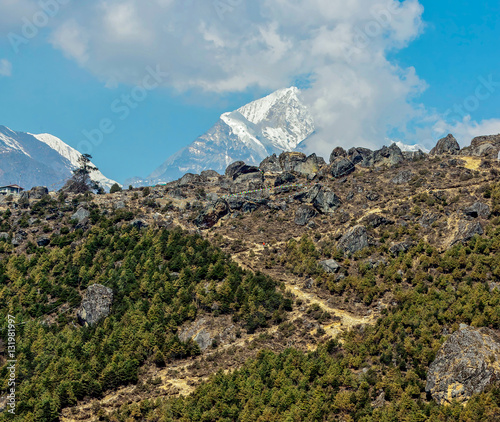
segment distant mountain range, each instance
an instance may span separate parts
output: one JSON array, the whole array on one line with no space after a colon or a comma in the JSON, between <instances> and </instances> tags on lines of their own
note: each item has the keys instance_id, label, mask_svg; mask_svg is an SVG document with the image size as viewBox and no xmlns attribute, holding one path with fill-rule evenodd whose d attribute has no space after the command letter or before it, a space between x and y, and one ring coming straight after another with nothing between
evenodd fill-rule
<instances>
[{"instance_id":1,"label":"distant mountain range","mask_svg":"<svg viewBox=\"0 0 500 422\"><path fill-rule=\"evenodd\" d=\"M294 87L279 90L263 98L254 101L232 112L224 113L212 128L193 142L170 157L146 178L137 177L126 180L124 184L138 186L162 184L179 178L188 173L199 173L204 170L214 170L223 174L228 165L239 160L252 165L258 165L264 159L270 155L288 151L302 151L309 150L308 141L315 130L313 117L309 110L300 100L300 90ZM402 151L429 151L419 145L411 146L398 142L397 144Z\"/></svg>"},{"instance_id":2,"label":"distant mountain range","mask_svg":"<svg viewBox=\"0 0 500 422\"><path fill-rule=\"evenodd\" d=\"M72 170L78 167L78 159L82 154L65 143L61 139L49 134L33 134L14 131L4 126L0 126L0 185L18 184L25 189L29 189L34 186L46 186L51 190L56 190L62 187L67 180L72 176ZM90 175L92 179L98 182L107 190L116 182L106 177L99 171L93 171Z\"/></svg>"}]
</instances>

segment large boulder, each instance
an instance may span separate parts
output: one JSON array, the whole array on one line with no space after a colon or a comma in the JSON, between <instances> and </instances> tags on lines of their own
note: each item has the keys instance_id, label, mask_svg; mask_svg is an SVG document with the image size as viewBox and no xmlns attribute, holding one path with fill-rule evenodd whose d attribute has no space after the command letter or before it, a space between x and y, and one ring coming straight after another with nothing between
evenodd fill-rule
<instances>
[{"instance_id":1,"label":"large boulder","mask_svg":"<svg viewBox=\"0 0 500 422\"><path fill-rule=\"evenodd\" d=\"M476 156L492 158L497 159L500 149L500 134L496 135L480 136L473 139L470 146L464 148L460 151L460 155L467 156Z\"/></svg>"},{"instance_id":2,"label":"large boulder","mask_svg":"<svg viewBox=\"0 0 500 422\"><path fill-rule=\"evenodd\" d=\"M78 223L82 223L83 221L84 220L90 216L90 212L86 209L82 207L79 207L75 213L71 216L71 219L74 219L78 221Z\"/></svg>"},{"instance_id":3,"label":"large boulder","mask_svg":"<svg viewBox=\"0 0 500 422\"><path fill-rule=\"evenodd\" d=\"M220 198L214 203L208 206L198 215L194 221L194 224L198 227L202 229L207 229L212 227L223 217L229 213L229 205L224 199Z\"/></svg>"},{"instance_id":4,"label":"large boulder","mask_svg":"<svg viewBox=\"0 0 500 422\"><path fill-rule=\"evenodd\" d=\"M181 177L178 182L178 186L184 186L197 184L203 181L200 175L190 173L186 173L185 175Z\"/></svg>"},{"instance_id":5,"label":"large boulder","mask_svg":"<svg viewBox=\"0 0 500 422\"><path fill-rule=\"evenodd\" d=\"M449 404L454 399L462 403L467 401L472 395L483 392L488 385L500 379L500 337L497 332L487 328L476 329L469 327L464 327L451 335L446 341L438 352L435 359L431 364L428 371L426 387L426 392L430 394L434 400L440 404Z\"/></svg>"},{"instance_id":6,"label":"large boulder","mask_svg":"<svg viewBox=\"0 0 500 422\"><path fill-rule=\"evenodd\" d=\"M206 183L211 184L216 184L220 181L221 175L214 170L205 170L200 173L201 180Z\"/></svg>"},{"instance_id":7,"label":"large boulder","mask_svg":"<svg viewBox=\"0 0 500 422\"><path fill-rule=\"evenodd\" d=\"M358 225L348 230L341 238L338 243L338 248L346 253L354 253L363 249L369 246L368 235L366 229L363 225Z\"/></svg>"},{"instance_id":8,"label":"large boulder","mask_svg":"<svg viewBox=\"0 0 500 422\"><path fill-rule=\"evenodd\" d=\"M286 184L295 183L297 179L296 178L293 174L286 172L285 172L277 176L274 185L276 187L281 186Z\"/></svg>"},{"instance_id":9,"label":"large boulder","mask_svg":"<svg viewBox=\"0 0 500 422\"><path fill-rule=\"evenodd\" d=\"M319 262L319 265L328 273L335 273L339 271L341 267L339 263L333 259L328 259L330 260L326 260Z\"/></svg>"},{"instance_id":10,"label":"large boulder","mask_svg":"<svg viewBox=\"0 0 500 422\"><path fill-rule=\"evenodd\" d=\"M317 157L315 153L307 157L304 153L298 152L283 152L279 157L280 166L282 171L289 172L295 172L304 175L313 175L318 173L321 167L326 164L322 157Z\"/></svg>"},{"instance_id":11,"label":"large boulder","mask_svg":"<svg viewBox=\"0 0 500 422\"><path fill-rule=\"evenodd\" d=\"M419 149L416 151L402 151L403 156L405 160L412 161L416 161L421 160L427 158L427 154L421 150Z\"/></svg>"},{"instance_id":12,"label":"large boulder","mask_svg":"<svg viewBox=\"0 0 500 422\"><path fill-rule=\"evenodd\" d=\"M394 221L386 219L386 218L380 215L375 213L371 213L362 219L363 224L369 227L377 228L381 226L384 226L394 224Z\"/></svg>"},{"instance_id":13,"label":"large boulder","mask_svg":"<svg viewBox=\"0 0 500 422\"><path fill-rule=\"evenodd\" d=\"M467 207L463 210L465 215L466 215L473 218L477 218L479 217L484 218L488 218L490 214L490 208L487 204L480 202L475 202L475 203Z\"/></svg>"},{"instance_id":14,"label":"large boulder","mask_svg":"<svg viewBox=\"0 0 500 422\"><path fill-rule=\"evenodd\" d=\"M480 235L485 234L481 224L477 221L460 221L457 230L453 239L451 245L461 242L466 242L470 240L475 234Z\"/></svg>"},{"instance_id":15,"label":"large boulder","mask_svg":"<svg viewBox=\"0 0 500 422\"><path fill-rule=\"evenodd\" d=\"M312 202L314 207L320 212L324 214L328 214L333 213L342 205L342 202L338 196L334 192L330 191L320 188L319 192L315 196Z\"/></svg>"},{"instance_id":16,"label":"large boulder","mask_svg":"<svg viewBox=\"0 0 500 422\"><path fill-rule=\"evenodd\" d=\"M380 149L373 152L364 158L364 160L359 164L364 167L377 167L382 166L393 167L399 164L404 161L404 157L400 148L394 143L390 147L384 146Z\"/></svg>"},{"instance_id":17,"label":"large boulder","mask_svg":"<svg viewBox=\"0 0 500 422\"><path fill-rule=\"evenodd\" d=\"M254 172L246 173L239 175L233 182L229 190L233 193L237 193L250 191L262 189L264 188L264 176L262 172L258 171L259 172Z\"/></svg>"},{"instance_id":18,"label":"large boulder","mask_svg":"<svg viewBox=\"0 0 500 422\"><path fill-rule=\"evenodd\" d=\"M345 157L347 156L347 152L341 147L336 147L332 152L330 156L330 163L334 162L336 159L340 157L340 158Z\"/></svg>"},{"instance_id":19,"label":"large boulder","mask_svg":"<svg viewBox=\"0 0 500 422\"><path fill-rule=\"evenodd\" d=\"M347 153L347 156L353 164L357 164L365 160L365 158L366 158L370 157L373 153L373 151L369 149L360 147L354 147L350 149L349 149Z\"/></svg>"},{"instance_id":20,"label":"large boulder","mask_svg":"<svg viewBox=\"0 0 500 422\"><path fill-rule=\"evenodd\" d=\"M109 315L113 299L113 293L111 289L99 284L96 284L89 286L84 294L82 302L77 312L78 319L81 325L93 325L102 319Z\"/></svg>"},{"instance_id":21,"label":"large boulder","mask_svg":"<svg viewBox=\"0 0 500 422\"><path fill-rule=\"evenodd\" d=\"M266 173L278 173L282 171L280 164L279 158L278 158L275 153L262 161L259 166L260 170Z\"/></svg>"},{"instance_id":22,"label":"large boulder","mask_svg":"<svg viewBox=\"0 0 500 422\"><path fill-rule=\"evenodd\" d=\"M229 178L234 180L240 176L245 174L254 173L260 173L260 169L254 166L250 166L246 164L242 161L238 161L233 163L226 168L225 175Z\"/></svg>"},{"instance_id":23,"label":"large boulder","mask_svg":"<svg viewBox=\"0 0 500 422\"><path fill-rule=\"evenodd\" d=\"M457 141L452 134L448 134L446 137L439 140L436 145L430 152L430 156L445 154L456 155L460 152L460 147Z\"/></svg>"},{"instance_id":24,"label":"large boulder","mask_svg":"<svg viewBox=\"0 0 500 422\"><path fill-rule=\"evenodd\" d=\"M43 186L37 186L32 188L28 191L23 192L21 196L21 198L27 198L31 199L36 200L42 199L46 194L47 196L49 192L47 187Z\"/></svg>"},{"instance_id":25,"label":"large boulder","mask_svg":"<svg viewBox=\"0 0 500 422\"><path fill-rule=\"evenodd\" d=\"M300 226L304 226L313 218L317 215L317 214L316 210L312 207L307 205L300 205L297 209L295 215L295 224L296 224Z\"/></svg>"},{"instance_id":26,"label":"large boulder","mask_svg":"<svg viewBox=\"0 0 500 422\"><path fill-rule=\"evenodd\" d=\"M335 178L340 178L348 175L355 171L355 166L353 162L349 159L344 157L338 157L331 162L330 167L330 174Z\"/></svg>"}]
</instances>

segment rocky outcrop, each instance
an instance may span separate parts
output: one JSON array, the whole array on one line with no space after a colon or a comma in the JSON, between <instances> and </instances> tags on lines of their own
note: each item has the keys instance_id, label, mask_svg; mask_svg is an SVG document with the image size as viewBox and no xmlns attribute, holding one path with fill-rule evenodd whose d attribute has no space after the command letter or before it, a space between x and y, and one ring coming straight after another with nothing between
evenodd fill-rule
<instances>
[{"instance_id":1,"label":"rocky outcrop","mask_svg":"<svg viewBox=\"0 0 500 422\"><path fill-rule=\"evenodd\" d=\"M295 224L296 224L300 226L304 226L313 218L317 215L317 214L316 210L312 207L307 205L302 205L297 208L295 215Z\"/></svg>"},{"instance_id":2,"label":"rocky outcrop","mask_svg":"<svg viewBox=\"0 0 500 422\"><path fill-rule=\"evenodd\" d=\"M378 150L374 151L370 154L364 157L364 160L360 164L361 166L366 167L375 167L382 166L393 167L403 162L404 158L401 149L397 145L393 143L390 147L385 146Z\"/></svg>"},{"instance_id":3,"label":"rocky outcrop","mask_svg":"<svg viewBox=\"0 0 500 422\"><path fill-rule=\"evenodd\" d=\"M406 242L401 242L394 244L389 248L389 252L394 256L398 256L399 254L408 252L413 245L413 243L404 241Z\"/></svg>"},{"instance_id":4,"label":"rocky outcrop","mask_svg":"<svg viewBox=\"0 0 500 422\"><path fill-rule=\"evenodd\" d=\"M75 213L71 216L71 219L74 219L78 221L78 223L82 223L84 219L88 218L90 216L90 212L86 209L82 207L79 207Z\"/></svg>"},{"instance_id":5,"label":"rocky outcrop","mask_svg":"<svg viewBox=\"0 0 500 422\"><path fill-rule=\"evenodd\" d=\"M321 157L317 157L315 153L311 155L306 157L306 155L302 153L298 152L285 152L279 155L279 160L280 166L282 171L289 172L295 172L304 175L312 175L317 174L322 166L326 165L325 161Z\"/></svg>"},{"instance_id":6,"label":"rocky outcrop","mask_svg":"<svg viewBox=\"0 0 500 422\"><path fill-rule=\"evenodd\" d=\"M36 200L42 199L46 194L47 196L49 192L47 187L43 186L37 186L32 188L28 191L23 192L21 196L21 198L27 198L31 199Z\"/></svg>"},{"instance_id":7,"label":"rocky outcrop","mask_svg":"<svg viewBox=\"0 0 500 422\"><path fill-rule=\"evenodd\" d=\"M328 273L336 273L340 270L341 266L333 259L328 259L330 260L326 260L319 262L319 265Z\"/></svg>"},{"instance_id":8,"label":"rocky outcrop","mask_svg":"<svg viewBox=\"0 0 500 422\"><path fill-rule=\"evenodd\" d=\"M403 156L405 160L412 161L416 161L424 159L427 157L427 154L422 151L420 149L416 151L402 151Z\"/></svg>"},{"instance_id":9,"label":"rocky outcrop","mask_svg":"<svg viewBox=\"0 0 500 422\"><path fill-rule=\"evenodd\" d=\"M335 212L342 204L342 202L338 196L334 192L324 189L322 186L312 201L313 206L320 212L324 214L330 214Z\"/></svg>"},{"instance_id":10,"label":"rocky outcrop","mask_svg":"<svg viewBox=\"0 0 500 422\"><path fill-rule=\"evenodd\" d=\"M49 245L50 241L49 237L43 236L37 239L37 245L40 247L44 247Z\"/></svg>"},{"instance_id":11,"label":"rocky outcrop","mask_svg":"<svg viewBox=\"0 0 500 422\"><path fill-rule=\"evenodd\" d=\"M260 173L260 169L254 166L250 166L246 164L242 161L238 161L233 163L226 168L225 175L229 178L234 180L240 176L251 173Z\"/></svg>"},{"instance_id":12,"label":"rocky outcrop","mask_svg":"<svg viewBox=\"0 0 500 422\"><path fill-rule=\"evenodd\" d=\"M135 219L129 224L132 226L138 229L140 229L144 228L148 226L147 222L141 219Z\"/></svg>"},{"instance_id":13,"label":"rocky outcrop","mask_svg":"<svg viewBox=\"0 0 500 422\"><path fill-rule=\"evenodd\" d=\"M334 159L330 165L330 174L335 178L339 178L344 177L350 174L355 171L355 166L353 162L349 159L344 157L339 157Z\"/></svg>"},{"instance_id":14,"label":"rocky outcrop","mask_svg":"<svg viewBox=\"0 0 500 422\"><path fill-rule=\"evenodd\" d=\"M347 156L347 152L341 147L336 147L332 152L330 156L330 163L333 163L336 159L340 157L342 158Z\"/></svg>"},{"instance_id":15,"label":"rocky outcrop","mask_svg":"<svg viewBox=\"0 0 500 422\"><path fill-rule=\"evenodd\" d=\"M467 156L476 156L492 158L497 159L500 149L500 134L497 135L481 136L473 139L470 146L464 148L460 151L460 155Z\"/></svg>"},{"instance_id":16,"label":"rocky outcrop","mask_svg":"<svg viewBox=\"0 0 500 422\"><path fill-rule=\"evenodd\" d=\"M89 286L84 294L82 302L79 309L77 311L78 318L81 325L93 325L102 319L109 315L113 299L113 293L111 289L99 284L95 284L90 286Z\"/></svg>"},{"instance_id":17,"label":"rocky outcrop","mask_svg":"<svg viewBox=\"0 0 500 422\"><path fill-rule=\"evenodd\" d=\"M451 246L457 243L462 242L466 242L471 239L475 235L483 235L484 231L481 224L477 221L461 221L458 226L458 228L452 241Z\"/></svg>"},{"instance_id":18,"label":"rocky outcrop","mask_svg":"<svg viewBox=\"0 0 500 422\"><path fill-rule=\"evenodd\" d=\"M278 173L282 171L281 168L279 158L275 155L277 154L273 154L262 161L259 166L260 170L266 173Z\"/></svg>"},{"instance_id":19,"label":"rocky outcrop","mask_svg":"<svg viewBox=\"0 0 500 422\"><path fill-rule=\"evenodd\" d=\"M213 185L218 183L221 177L221 175L214 170L205 170L200 173L201 180L205 183Z\"/></svg>"},{"instance_id":20,"label":"rocky outcrop","mask_svg":"<svg viewBox=\"0 0 500 422\"><path fill-rule=\"evenodd\" d=\"M284 185L286 184L295 183L297 179L296 178L293 174L287 172L283 172L285 173L278 175L278 176L275 181L274 185L275 187Z\"/></svg>"},{"instance_id":21,"label":"rocky outcrop","mask_svg":"<svg viewBox=\"0 0 500 422\"><path fill-rule=\"evenodd\" d=\"M186 173L178 182L178 186L183 187L183 186L192 185L198 184L202 182L202 179L200 175L190 173Z\"/></svg>"},{"instance_id":22,"label":"rocky outcrop","mask_svg":"<svg viewBox=\"0 0 500 422\"><path fill-rule=\"evenodd\" d=\"M475 203L467 207L463 210L464 214L472 218L488 218L490 214L490 208L488 205L481 202L475 202Z\"/></svg>"},{"instance_id":23,"label":"rocky outcrop","mask_svg":"<svg viewBox=\"0 0 500 422\"><path fill-rule=\"evenodd\" d=\"M474 329L470 327L466 327L455 332L449 337L438 352L435 359L430 366L427 377L426 390L437 403L442 404L450 403L453 399L459 402L465 402L474 394L481 393L486 387L500 378L500 337L497 332L487 328Z\"/></svg>"},{"instance_id":24,"label":"rocky outcrop","mask_svg":"<svg viewBox=\"0 0 500 422\"><path fill-rule=\"evenodd\" d=\"M258 171L259 172L253 172L242 174L236 178L230 188L231 193L236 193L249 191L256 190L264 188L264 176L262 172Z\"/></svg>"},{"instance_id":25,"label":"rocky outcrop","mask_svg":"<svg viewBox=\"0 0 500 422\"><path fill-rule=\"evenodd\" d=\"M223 199L218 199L216 202L208 206L198 215L194 221L194 224L198 227L202 229L207 229L214 226L220 219L229 213L229 207L227 202Z\"/></svg>"},{"instance_id":26,"label":"rocky outcrop","mask_svg":"<svg viewBox=\"0 0 500 422\"><path fill-rule=\"evenodd\" d=\"M430 152L430 156L445 154L456 155L460 152L460 147L457 141L452 134L448 134L446 137L439 140L436 145Z\"/></svg>"},{"instance_id":27,"label":"rocky outcrop","mask_svg":"<svg viewBox=\"0 0 500 422\"><path fill-rule=\"evenodd\" d=\"M369 149L360 147L359 147L348 149L347 156L353 164L357 164L365 160L365 158L366 158L370 157L373 153L373 151Z\"/></svg>"},{"instance_id":28,"label":"rocky outcrop","mask_svg":"<svg viewBox=\"0 0 500 422\"><path fill-rule=\"evenodd\" d=\"M354 253L363 249L369 246L368 236L366 229L363 225L357 225L346 232L341 238L338 243L338 248L346 253Z\"/></svg>"},{"instance_id":29,"label":"rocky outcrop","mask_svg":"<svg viewBox=\"0 0 500 422\"><path fill-rule=\"evenodd\" d=\"M414 177L414 173L408 170L404 170L400 172L395 176L395 177L391 179L391 183L396 184L402 184L407 183Z\"/></svg>"},{"instance_id":30,"label":"rocky outcrop","mask_svg":"<svg viewBox=\"0 0 500 422\"><path fill-rule=\"evenodd\" d=\"M386 219L386 218L380 215L373 213L374 214L370 214L364 218L363 219L362 221L365 226L375 228L382 226L394 224L394 221Z\"/></svg>"}]
</instances>

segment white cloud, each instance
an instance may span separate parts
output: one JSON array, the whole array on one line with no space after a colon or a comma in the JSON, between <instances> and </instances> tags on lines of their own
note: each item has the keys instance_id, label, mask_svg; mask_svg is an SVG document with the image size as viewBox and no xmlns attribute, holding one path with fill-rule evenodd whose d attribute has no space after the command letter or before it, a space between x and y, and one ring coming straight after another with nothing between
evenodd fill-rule
<instances>
[{"instance_id":1,"label":"white cloud","mask_svg":"<svg viewBox=\"0 0 500 422\"><path fill-rule=\"evenodd\" d=\"M473 121L470 116L466 116L460 121L453 123L448 123L440 119L434 126L434 130L437 135L444 135L451 132L455 137L462 147L469 145L472 139L478 136L500 134L500 119L492 119L482 120L481 122Z\"/></svg>"},{"instance_id":2,"label":"white cloud","mask_svg":"<svg viewBox=\"0 0 500 422\"><path fill-rule=\"evenodd\" d=\"M387 60L388 52L404 48L423 32L422 7L418 0L241 0L158 0L146 2L137 0L101 0L71 5L54 23L50 40L53 45L111 87L120 83L135 84L143 79L146 67L159 67L170 75L163 79L164 86L177 91L196 90L200 93L222 94L252 90L257 96L289 85L300 75L311 75L310 89L303 92L304 101L311 106L319 129L314 141L314 148L321 154L328 155L333 145L351 146L355 144L375 147L387 142L388 133L395 131L409 137L406 141L422 142L424 136L427 146L432 146L440 118L415 102L426 86L413 68L401 68ZM466 130L457 126L466 136L467 130L489 129L485 122ZM12 5L14 0L0 0L0 5L7 2ZM27 0L20 0L20 4L33 4Z\"/></svg>"},{"instance_id":3,"label":"white cloud","mask_svg":"<svg viewBox=\"0 0 500 422\"><path fill-rule=\"evenodd\" d=\"M12 64L6 59L0 59L0 76L11 76L12 74Z\"/></svg>"}]
</instances>

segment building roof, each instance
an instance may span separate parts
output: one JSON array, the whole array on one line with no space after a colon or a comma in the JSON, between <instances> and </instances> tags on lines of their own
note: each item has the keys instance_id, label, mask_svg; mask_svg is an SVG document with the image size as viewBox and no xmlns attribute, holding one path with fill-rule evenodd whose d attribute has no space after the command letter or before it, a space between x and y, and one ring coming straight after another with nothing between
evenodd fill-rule
<instances>
[{"instance_id":1,"label":"building roof","mask_svg":"<svg viewBox=\"0 0 500 422\"><path fill-rule=\"evenodd\" d=\"M18 185L15 184L13 185L0 186L0 190L2 188L15 188L24 190L24 188L23 188Z\"/></svg>"}]
</instances>

